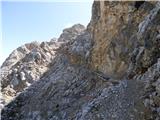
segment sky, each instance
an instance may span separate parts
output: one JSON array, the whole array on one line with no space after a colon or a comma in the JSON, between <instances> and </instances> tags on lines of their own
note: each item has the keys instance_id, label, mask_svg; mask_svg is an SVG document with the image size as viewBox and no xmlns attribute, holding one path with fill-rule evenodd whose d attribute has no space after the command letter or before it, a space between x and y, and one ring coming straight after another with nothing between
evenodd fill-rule
<instances>
[{"instance_id":1,"label":"sky","mask_svg":"<svg viewBox=\"0 0 160 120\"><path fill-rule=\"evenodd\" d=\"M0 66L13 50L22 45L33 41L37 41L41 42L44 41L48 41L54 37L58 38L60 34L61 34L63 29L71 26L77 23L80 23L86 26L89 22L91 17L91 8L93 1L91 0L87 1L81 0L54 0L50 1L44 0L33 0L31 1L27 0L23 0L23 2L19 0L16 1L12 0L2 0L0 6L0 29L1 33L0 34L1 38L0 47Z\"/></svg>"}]
</instances>

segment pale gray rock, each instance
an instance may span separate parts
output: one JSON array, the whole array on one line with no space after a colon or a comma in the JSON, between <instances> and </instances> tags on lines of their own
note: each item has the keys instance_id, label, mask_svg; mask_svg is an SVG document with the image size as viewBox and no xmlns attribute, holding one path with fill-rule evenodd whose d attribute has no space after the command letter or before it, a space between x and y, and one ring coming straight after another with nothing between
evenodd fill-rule
<instances>
[{"instance_id":1,"label":"pale gray rock","mask_svg":"<svg viewBox=\"0 0 160 120\"><path fill-rule=\"evenodd\" d=\"M3 77L2 84L2 94L5 102L9 103L2 108L2 120L159 120L160 102L160 47L158 35L159 35L160 17L160 3L155 1L133 1L129 2L101 1L94 1L92 9L92 16L91 21L86 30L83 25L78 24L64 30L57 41L45 42L39 44L35 43L25 45L29 52L24 55L11 64L10 71ZM11 102L7 102L8 98L9 97L13 98Z\"/></svg>"},{"instance_id":2,"label":"pale gray rock","mask_svg":"<svg viewBox=\"0 0 160 120\"><path fill-rule=\"evenodd\" d=\"M77 36L77 35L81 35L79 34L85 30L85 27L83 25L79 24L76 24L71 27L72 28L67 28L63 30L63 32L58 39L59 42L63 42L70 41L74 40Z\"/></svg>"},{"instance_id":3,"label":"pale gray rock","mask_svg":"<svg viewBox=\"0 0 160 120\"><path fill-rule=\"evenodd\" d=\"M5 94L8 88L8 92L10 92L9 85L10 87L10 88L14 89L16 93L22 92L25 89L29 86L36 81L40 79L40 78L48 69L50 65L50 64L55 57L57 51L62 44L69 42L67 39L69 34L73 34L70 36L74 37L72 39L79 35L84 29L84 26L79 24L75 25L70 28L68 28L65 30L63 30L68 32L66 35L66 32L62 34L60 39L65 39L68 41L64 41L60 42L54 39L53 41L53 39L49 42L45 42L39 43L35 41L24 45L20 47L13 51L3 64L1 67L1 72L2 82L1 80L2 86L2 93L4 96L4 98L9 96L6 94ZM10 100L14 99L12 98L17 94L12 94L14 95L10 97ZM7 98L6 104L9 100ZM4 89L5 89L5 93L3 94Z\"/></svg>"}]
</instances>

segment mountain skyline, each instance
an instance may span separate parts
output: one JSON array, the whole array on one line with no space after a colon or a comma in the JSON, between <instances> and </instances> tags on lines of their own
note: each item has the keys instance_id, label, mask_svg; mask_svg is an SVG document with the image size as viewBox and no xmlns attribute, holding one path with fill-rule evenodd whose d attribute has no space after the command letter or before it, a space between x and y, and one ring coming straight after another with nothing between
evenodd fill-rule
<instances>
[{"instance_id":1,"label":"mountain skyline","mask_svg":"<svg viewBox=\"0 0 160 120\"><path fill-rule=\"evenodd\" d=\"M54 2L46 1L47 2L42 1L36 2L26 1L22 2L18 1L17 2L13 1L2 1L1 3L2 31L2 37L1 48L2 50L0 64L4 63L3 62L9 55L13 50L22 45L25 43L29 43L33 41L39 41L37 42L48 41L54 37L58 38L64 28L70 27L76 23L80 23L86 26L89 22L91 14L91 7L92 3L91 1L83 2L85 1L79 2L74 2L70 1L66 2L62 1L56 2L55 0ZM83 17L80 16L83 14Z\"/></svg>"}]
</instances>

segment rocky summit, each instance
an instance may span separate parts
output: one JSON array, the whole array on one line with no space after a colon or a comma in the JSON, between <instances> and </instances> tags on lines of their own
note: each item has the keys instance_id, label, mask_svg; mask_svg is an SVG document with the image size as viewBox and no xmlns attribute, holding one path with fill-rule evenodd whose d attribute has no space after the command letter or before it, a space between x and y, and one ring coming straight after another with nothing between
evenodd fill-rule
<instances>
[{"instance_id":1,"label":"rocky summit","mask_svg":"<svg viewBox=\"0 0 160 120\"><path fill-rule=\"evenodd\" d=\"M63 32L58 39L51 39L51 41L42 43L34 42L26 44L14 50L4 62L1 67L1 117L2 120L160 120L160 2L156 1L132 1L128 2L112 1L94 1L92 8L92 18L86 29L82 24L77 24L69 28L64 29Z\"/></svg>"}]
</instances>

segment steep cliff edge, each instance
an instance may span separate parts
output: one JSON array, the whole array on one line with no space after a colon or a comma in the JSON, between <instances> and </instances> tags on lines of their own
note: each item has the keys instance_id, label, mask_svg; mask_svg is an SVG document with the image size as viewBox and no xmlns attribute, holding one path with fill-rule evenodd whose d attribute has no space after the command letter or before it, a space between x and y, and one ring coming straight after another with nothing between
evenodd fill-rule
<instances>
[{"instance_id":1,"label":"steep cliff edge","mask_svg":"<svg viewBox=\"0 0 160 120\"><path fill-rule=\"evenodd\" d=\"M50 54L49 62L45 62L48 66L41 64L46 69L43 71L43 75L37 75L40 79L35 82L22 92L12 101L2 109L2 120L114 120L159 120L160 118L160 38L160 2L144 2L140 1L132 2L118 2L98 1L94 1L92 9L92 18L86 30L81 26L78 25L79 31L78 33L76 27L71 27L75 29L65 29L63 34L61 35L56 44L61 43L55 51L55 46L50 46L49 52L53 51L54 55ZM14 91L18 92L17 86L14 88L11 81L17 73L12 75L8 74L2 82L2 85L4 89L9 85ZM24 61L31 57L25 56L31 53L26 50L22 56L26 57L24 60L19 58L14 66L12 62L10 69L14 68L22 64L22 65L29 64L29 61ZM46 59L39 61L41 57L35 58L36 65ZM19 75L19 80L23 80L23 75ZM36 56L43 56L41 52ZM23 71L18 67L16 71ZM5 62L5 66L9 62ZM23 89L27 87L19 87ZM7 95L3 91L2 94Z\"/></svg>"},{"instance_id":2,"label":"steep cliff edge","mask_svg":"<svg viewBox=\"0 0 160 120\"><path fill-rule=\"evenodd\" d=\"M124 76L127 70L130 63L130 57L133 52L135 48L143 47L146 49L158 48L159 46L152 45L155 43L156 45L156 36L158 36L158 32L159 26L158 28L159 20L159 6L155 7L155 3L145 2L110 2L106 1L104 2L94 2L93 7L93 16L88 28L91 31L94 43L93 49L91 55L91 65L93 68L103 72L103 73L107 74L112 77L119 78ZM149 61L153 62L152 61L150 56ZM152 40L155 39L154 41Z\"/></svg>"}]
</instances>

